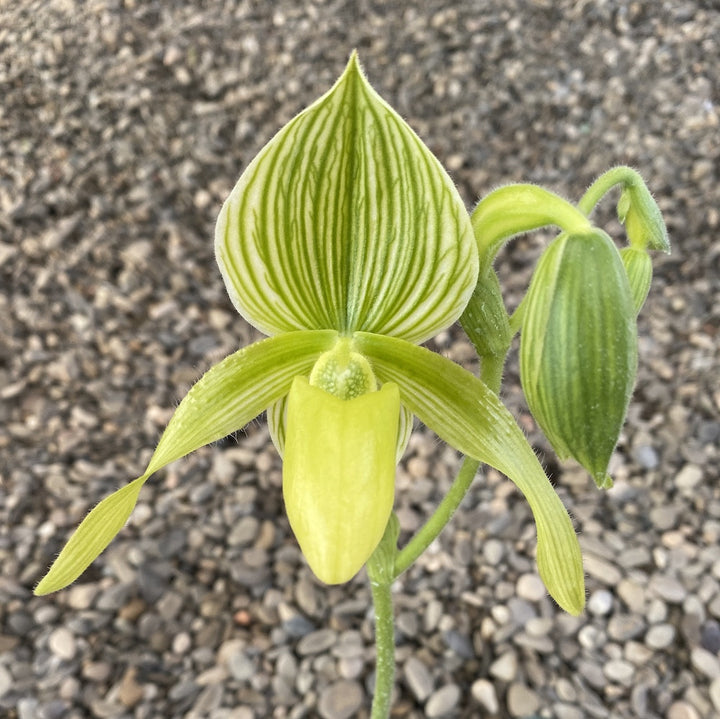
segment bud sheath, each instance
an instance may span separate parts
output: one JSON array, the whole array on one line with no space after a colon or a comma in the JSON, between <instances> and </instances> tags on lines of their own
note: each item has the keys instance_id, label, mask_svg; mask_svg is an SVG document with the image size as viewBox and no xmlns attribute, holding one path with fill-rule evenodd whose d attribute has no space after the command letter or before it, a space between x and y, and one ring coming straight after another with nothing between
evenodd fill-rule
<instances>
[{"instance_id":1,"label":"bud sheath","mask_svg":"<svg viewBox=\"0 0 720 719\"><path fill-rule=\"evenodd\" d=\"M520 352L521 380L530 410L561 458L573 457L590 472L599 486L610 486L607 468L624 420L634 382L637 363L637 344L634 303L627 275L618 251L608 236L599 229L583 234L561 234L547 249L539 261L528 291Z\"/></svg>"}]
</instances>

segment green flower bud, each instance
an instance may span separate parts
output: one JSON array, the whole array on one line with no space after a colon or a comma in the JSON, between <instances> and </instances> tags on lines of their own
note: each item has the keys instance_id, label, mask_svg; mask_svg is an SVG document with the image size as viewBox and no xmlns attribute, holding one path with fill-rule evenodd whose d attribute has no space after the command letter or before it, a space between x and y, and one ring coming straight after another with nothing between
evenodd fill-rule
<instances>
[{"instance_id":1,"label":"green flower bud","mask_svg":"<svg viewBox=\"0 0 720 719\"><path fill-rule=\"evenodd\" d=\"M639 175L635 181L624 186L622 193L617 205L618 220L625 225L627 234L631 245L639 249L659 250L668 253L670 252L670 245L666 226L659 207Z\"/></svg>"},{"instance_id":2,"label":"green flower bud","mask_svg":"<svg viewBox=\"0 0 720 719\"><path fill-rule=\"evenodd\" d=\"M648 253L644 250L637 249L633 247L625 247L620 250L620 255L624 266L627 273L636 314L640 312L649 292L652 276L652 266L651 259Z\"/></svg>"},{"instance_id":3,"label":"green flower bud","mask_svg":"<svg viewBox=\"0 0 720 719\"><path fill-rule=\"evenodd\" d=\"M475 347L480 357L503 355L507 352L512 340L512 333L510 328L508 315L502 297L496 272L491 267L478 282L469 302L461 316L460 321L463 328Z\"/></svg>"},{"instance_id":4,"label":"green flower bud","mask_svg":"<svg viewBox=\"0 0 720 719\"><path fill-rule=\"evenodd\" d=\"M596 229L584 234L561 234L544 252L533 276L527 295L520 350L520 363L522 386L532 414L561 458L573 457L588 470L601 488L611 486L607 468L624 420L634 383L637 363L637 340L633 299L628 278L618 251L609 236Z\"/></svg>"}]
</instances>

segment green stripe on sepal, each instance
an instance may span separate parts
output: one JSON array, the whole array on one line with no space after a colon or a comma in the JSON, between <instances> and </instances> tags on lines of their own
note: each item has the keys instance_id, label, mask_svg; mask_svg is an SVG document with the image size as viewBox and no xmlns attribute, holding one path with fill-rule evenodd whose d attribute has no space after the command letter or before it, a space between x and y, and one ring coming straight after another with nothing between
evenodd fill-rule
<instances>
[{"instance_id":1,"label":"green stripe on sepal","mask_svg":"<svg viewBox=\"0 0 720 719\"><path fill-rule=\"evenodd\" d=\"M288 519L310 568L324 583L335 584L348 581L361 569L382 538L393 506L395 473L395 456L400 406L397 386L388 382L379 390L348 400L343 400L309 384L306 377L296 377L288 398L283 475L283 491Z\"/></svg>"},{"instance_id":2,"label":"green stripe on sepal","mask_svg":"<svg viewBox=\"0 0 720 719\"><path fill-rule=\"evenodd\" d=\"M33 594L40 596L60 590L76 580L108 545L126 523L137 501L140 490L149 475L144 475L102 500L84 519L35 589Z\"/></svg>"},{"instance_id":3,"label":"green stripe on sepal","mask_svg":"<svg viewBox=\"0 0 720 719\"><path fill-rule=\"evenodd\" d=\"M650 288L653 272L651 258L646 250L640 250L633 247L620 248L620 253L623 264L627 273L633 299L636 315L640 312L646 300Z\"/></svg>"},{"instance_id":4,"label":"green stripe on sepal","mask_svg":"<svg viewBox=\"0 0 720 719\"><path fill-rule=\"evenodd\" d=\"M608 236L599 229L589 233L572 235L563 234L553 241L540 258L526 295L520 350L520 367L523 390L532 414L561 458L573 457L589 471L599 486L608 486L607 469L623 423L634 383L637 363L637 342L634 304L627 275L618 251Z\"/></svg>"},{"instance_id":5,"label":"green stripe on sepal","mask_svg":"<svg viewBox=\"0 0 720 719\"><path fill-rule=\"evenodd\" d=\"M229 295L241 315L267 334L304 329L335 329L343 333L364 330L402 337L413 342L422 342L459 318L477 279L477 250L470 220L455 186L434 156L390 106L368 84L353 53L345 71L332 89L281 129L245 170L220 212L216 228L216 255Z\"/></svg>"},{"instance_id":6,"label":"green stripe on sepal","mask_svg":"<svg viewBox=\"0 0 720 719\"><path fill-rule=\"evenodd\" d=\"M398 339L357 332L353 338L357 349L369 358L379 379L398 383L401 402L444 441L470 457L489 464L507 475L518 487L528 500L535 519L538 534L537 561L540 574L550 594L561 607L572 614L580 614L585 603L584 580L580 548L570 518L550 483L526 439L507 409L483 382L459 366L437 354Z\"/></svg>"}]
</instances>

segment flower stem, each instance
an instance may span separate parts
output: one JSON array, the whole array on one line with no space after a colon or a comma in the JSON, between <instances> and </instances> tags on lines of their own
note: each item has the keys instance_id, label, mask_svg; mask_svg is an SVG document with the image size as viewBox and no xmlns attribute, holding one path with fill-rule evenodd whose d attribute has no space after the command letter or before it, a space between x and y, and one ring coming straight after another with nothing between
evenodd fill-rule
<instances>
[{"instance_id":1,"label":"flower stem","mask_svg":"<svg viewBox=\"0 0 720 719\"><path fill-rule=\"evenodd\" d=\"M617 185L621 185L624 187L632 187L633 185L644 184L641 176L634 170L626 166L617 166L606 172L596 179L588 189L578 203L577 207L584 215L589 216L593 209L597 205L607 192Z\"/></svg>"},{"instance_id":2,"label":"flower stem","mask_svg":"<svg viewBox=\"0 0 720 719\"><path fill-rule=\"evenodd\" d=\"M395 579L412 565L435 539L446 525L463 499L476 473L480 463L472 458L465 457L461 468L447 493L433 514L423 526L412 538L404 548L398 552L395 562Z\"/></svg>"},{"instance_id":3,"label":"flower stem","mask_svg":"<svg viewBox=\"0 0 720 719\"><path fill-rule=\"evenodd\" d=\"M480 462L466 456L459 472L447 493L433 514L417 533L413 536L403 549L397 553L394 564L394 579L399 576L410 567L435 539L447 524L462 501L479 468ZM502 373L507 354L486 355L481 358L481 368L480 377L495 394L499 394L502 380Z\"/></svg>"},{"instance_id":4,"label":"flower stem","mask_svg":"<svg viewBox=\"0 0 720 719\"><path fill-rule=\"evenodd\" d=\"M371 579L371 586L375 615L375 633L376 655L375 684L371 715L371 719L389 719L395 671L395 663L394 622L391 589L391 582L378 582Z\"/></svg>"}]
</instances>

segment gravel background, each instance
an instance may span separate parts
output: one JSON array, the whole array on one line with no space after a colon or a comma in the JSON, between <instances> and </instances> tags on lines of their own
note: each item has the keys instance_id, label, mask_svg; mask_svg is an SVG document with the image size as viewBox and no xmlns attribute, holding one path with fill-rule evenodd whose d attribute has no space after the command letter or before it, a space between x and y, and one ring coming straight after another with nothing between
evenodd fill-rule
<instances>
[{"instance_id":1,"label":"gravel background","mask_svg":"<svg viewBox=\"0 0 720 719\"><path fill-rule=\"evenodd\" d=\"M679 719L720 716L720 388L718 384L720 307L720 9L716 0L637 2L619 0L444 2L145 2L140 0L0 0L0 689L0 716L25 719L204 717L225 719L367 716L373 663L372 620L364 574L343 588L316 584L301 558L281 508L280 466L263 421L172 466L148 483L128 527L74 587L48 598L33 598L30 591L84 513L99 499L141 472L166 421L192 381L221 357L257 336L232 310L212 256L214 216L243 168L280 126L332 84L355 46L374 86L407 119L451 172L469 206L498 184L529 179L576 199L595 176L615 163L633 164L644 175L666 214L674 254L655 258L656 279L640 321L641 364L634 402L614 460L615 489L601 494L577 467L543 457L581 531L590 603L582 618L567 617L550 602L534 572L535 532L527 505L508 482L490 470L478 479L452 526L397 586L398 678L394 717L663 717ZM458 467L458 457L425 431L417 431L398 473L397 509L407 532L426 517ZM536 235L515 241L497 263L511 302L516 302L546 238ZM522 403L513 361L503 395L541 454L548 450ZM438 337L434 346L459 362L470 359L469 347L454 330ZM600 217L621 238L609 200Z\"/></svg>"}]
</instances>

